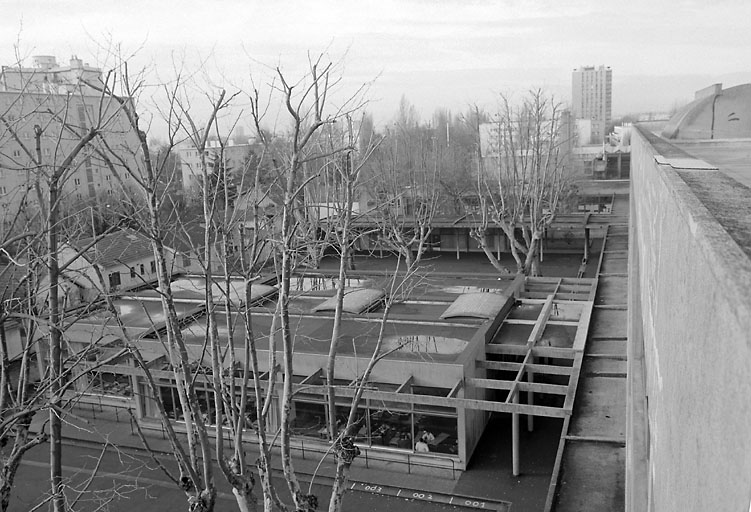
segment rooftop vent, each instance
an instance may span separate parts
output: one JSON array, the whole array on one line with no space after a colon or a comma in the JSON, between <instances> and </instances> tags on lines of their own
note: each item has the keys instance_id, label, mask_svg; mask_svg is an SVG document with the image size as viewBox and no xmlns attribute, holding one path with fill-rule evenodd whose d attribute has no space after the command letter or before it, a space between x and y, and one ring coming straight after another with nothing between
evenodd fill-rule
<instances>
[{"instance_id":1,"label":"rooftop vent","mask_svg":"<svg viewBox=\"0 0 751 512\"><path fill-rule=\"evenodd\" d=\"M447 309L439 318L446 319L458 317L469 317L485 319L490 319L495 318L509 299L509 297L503 294L482 292L483 293L470 293L460 295Z\"/></svg>"},{"instance_id":2,"label":"rooftop vent","mask_svg":"<svg viewBox=\"0 0 751 512\"><path fill-rule=\"evenodd\" d=\"M343 311L348 313L359 314L374 310L381 304L382 300L385 296L385 292L379 289L357 288L345 292L343 300ZM313 312L330 311L336 311L336 295L328 299L314 308Z\"/></svg>"}]
</instances>

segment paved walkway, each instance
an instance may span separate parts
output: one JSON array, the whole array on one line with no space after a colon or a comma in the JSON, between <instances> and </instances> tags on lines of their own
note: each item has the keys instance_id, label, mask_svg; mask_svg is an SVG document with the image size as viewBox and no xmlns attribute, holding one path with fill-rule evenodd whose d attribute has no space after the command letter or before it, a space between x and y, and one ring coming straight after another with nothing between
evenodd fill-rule
<instances>
[{"instance_id":1,"label":"paved walkway","mask_svg":"<svg viewBox=\"0 0 751 512\"><path fill-rule=\"evenodd\" d=\"M539 501L549 482L552 459L545 464L551 466L540 472L532 472L526 477L501 485L501 474L510 473L510 447L503 446L510 437L510 423L507 427L499 420L493 420L473 462L474 469L452 478L450 472L439 469L421 468L419 473L409 472L404 464L395 463L364 466L367 460L362 456L357 459L350 476L351 485L355 490L393 495L410 496L421 493L432 493L437 504L453 498L455 503L475 503L474 508L503 511L508 510L508 503L513 499L529 502ZM65 444L99 448L106 443L118 446L119 450L147 453L126 410L101 409L94 405L80 405L75 407L64 417L63 434ZM334 475L334 464L330 456L322 460L319 453L298 453L293 462L300 481L309 482L314 474L320 483L324 483ZM159 458L172 459L170 446L159 430L142 429L150 447ZM533 445L535 453L553 449L560 430L550 426L539 429L538 440L548 440ZM40 416L32 424L32 429L38 429L45 418ZM514 512L540 508L513 507ZM430 503L425 503L425 510L431 510ZM277 456L274 466L279 469ZM249 462L254 458L249 452ZM552 449L544 447L552 443ZM255 446L248 442L247 447Z\"/></svg>"},{"instance_id":2,"label":"paved walkway","mask_svg":"<svg viewBox=\"0 0 751 512\"><path fill-rule=\"evenodd\" d=\"M611 221L603 253L602 264L598 272L598 288L586 346L575 406L571 417L561 464L561 477L550 509L559 512L578 512L621 511L625 509L625 471L627 315L628 272L628 206L627 197L618 196L616 209L620 218Z\"/></svg>"},{"instance_id":3,"label":"paved walkway","mask_svg":"<svg viewBox=\"0 0 751 512\"><path fill-rule=\"evenodd\" d=\"M73 408L69 415L65 417L63 428L63 436L66 443L93 445L103 445L106 441L121 448L146 452L127 411L123 410L114 411L90 405L81 405ZM371 481L386 485L404 485L403 467L396 471L391 470L387 467L382 468L369 468L353 466L352 478L359 481ZM410 475L410 485L416 489L422 489L450 493L457 482L447 474L443 475L438 474ZM326 478L334 475L334 463L325 460L318 468L320 459L309 454L305 457L295 457L294 465L301 475L309 477L316 473ZM171 457L172 453L169 443L159 430L144 428L142 429L151 449L159 455ZM43 418L37 418L32 428L40 423ZM253 455L249 454L248 460L253 461ZM245 444L249 447L255 446L251 443Z\"/></svg>"}]
</instances>

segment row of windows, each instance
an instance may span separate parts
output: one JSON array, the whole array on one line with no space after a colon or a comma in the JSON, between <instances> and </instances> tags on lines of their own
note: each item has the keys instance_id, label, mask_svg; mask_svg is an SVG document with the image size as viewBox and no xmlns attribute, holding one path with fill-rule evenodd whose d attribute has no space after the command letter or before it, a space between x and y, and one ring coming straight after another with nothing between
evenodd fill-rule
<instances>
[{"instance_id":1,"label":"row of windows","mask_svg":"<svg viewBox=\"0 0 751 512\"><path fill-rule=\"evenodd\" d=\"M108 277L110 288L111 290L121 285L122 282L120 272L111 272ZM138 276L138 270L140 270L140 275L145 275L145 264L140 264L138 268L134 267L130 267L130 278L133 279ZM156 273L156 265L155 261L150 261L150 273Z\"/></svg>"},{"instance_id":2,"label":"row of windows","mask_svg":"<svg viewBox=\"0 0 751 512\"><path fill-rule=\"evenodd\" d=\"M106 193L108 196L112 196L114 195L114 191L112 189L108 189L107 188ZM76 199L78 200L82 200L83 198L83 194L79 192L77 192L76 195Z\"/></svg>"},{"instance_id":3,"label":"row of windows","mask_svg":"<svg viewBox=\"0 0 751 512\"><path fill-rule=\"evenodd\" d=\"M21 149L14 149L11 154L13 158L19 158L24 154ZM42 148L42 154L46 156L50 156L52 153L51 148L47 147L46 148ZM74 159L74 164L75 162L76 164L78 159ZM127 173L126 176L127 178Z\"/></svg>"},{"instance_id":4,"label":"row of windows","mask_svg":"<svg viewBox=\"0 0 751 512\"><path fill-rule=\"evenodd\" d=\"M136 267L131 267L130 270L130 277L132 278L136 278L138 274L137 275L137 271ZM155 274L156 270L156 266L155 261L151 261L150 264L150 272ZM144 264L140 264L139 268L140 270L140 275L144 275L145 273L145 268Z\"/></svg>"}]
</instances>

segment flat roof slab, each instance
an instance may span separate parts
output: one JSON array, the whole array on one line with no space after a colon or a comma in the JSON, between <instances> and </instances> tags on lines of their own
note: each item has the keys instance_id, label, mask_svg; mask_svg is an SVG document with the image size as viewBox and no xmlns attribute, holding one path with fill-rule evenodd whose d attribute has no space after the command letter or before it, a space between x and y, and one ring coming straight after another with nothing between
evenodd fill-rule
<instances>
[{"instance_id":1,"label":"flat roof slab","mask_svg":"<svg viewBox=\"0 0 751 512\"><path fill-rule=\"evenodd\" d=\"M391 359L415 359L439 362L454 362L467 349L476 329L469 327L399 323L390 322L385 328L382 352L401 347L387 357ZM344 321L342 324L338 355L371 355L376 346L380 327L378 322ZM304 329L305 334L297 334L295 350L309 351L319 353L327 353L329 346L333 321L328 321L312 333Z\"/></svg>"},{"instance_id":2,"label":"flat roof slab","mask_svg":"<svg viewBox=\"0 0 751 512\"><path fill-rule=\"evenodd\" d=\"M495 338L493 339L492 343L497 344L526 345L532 332L534 325L530 324L510 324L504 322Z\"/></svg>"},{"instance_id":3,"label":"flat roof slab","mask_svg":"<svg viewBox=\"0 0 751 512\"><path fill-rule=\"evenodd\" d=\"M613 210L618 216L622 216L625 214L627 219L629 209L630 201L628 193L621 195L616 195L613 205Z\"/></svg>"},{"instance_id":4,"label":"flat roof slab","mask_svg":"<svg viewBox=\"0 0 751 512\"><path fill-rule=\"evenodd\" d=\"M626 304L628 293L628 277L624 276L602 276L599 280L598 289L596 295L595 304L604 304L613 305Z\"/></svg>"},{"instance_id":5,"label":"flat roof slab","mask_svg":"<svg viewBox=\"0 0 751 512\"><path fill-rule=\"evenodd\" d=\"M613 439L620 438L625 441L626 419L626 408L622 406L626 402L627 390L626 378L587 377L580 380L574 410L569 429L569 435L588 437L597 437Z\"/></svg>"},{"instance_id":6,"label":"flat roof slab","mask_svg":"<svg viewBox=\"0 0 751 512\"><path fill-rule=\"evenodd\" d=\"M134 328L151 329L154 325L165 321L165 317L163 311L161 302L156 300L118 299L113 301L122 321L126 328L130 327ZM101 310L93 314L77 320L76 324L97 325L117 325L111 313L105 310ZM176 302L174 306L179 317L196 308L195 304Z\"/></svg>"},{"instance_id":7,"label":"flat roof slab","mask_svg":"<svg viewBox=\"0 0 751 512\"><path fill-rule=\"evenodd\" d=\"M439 324L419 324L396 322L390 322L385 329L382 353L397 347L402 347L386 357L389 359L428 360L438 363L454 363L464 351L469 348L470 342L476 331L476 327ZM295 351L327 355L330 343L333 321L330 317L305 316L294 318L292 323L295 339ZM380 328L380 323L346 319L342 322L338 355L358 355L362 357L369 357L375 348ZM253 327L256 337L257 349L268 350L268 338L272 324L272 315L253 315ZM194 345L203 345L206 331L206 318L200 318L182 330L187 343ZM235 314L232 321L235 331L234 338L238 341L244 337L244 321L240 315ZM219 336L226 340L229 334L223 315L218 315ZM282 333L276 332L277 340Z\"/></svg>"},{"instance_id":8,"label":"flat roof slab","mask_svg":"<svg viewBox=\"0 0 751 512\"><path fill-rule=\"evenodd\" d=\"M582 373L586 376L595 376L599 375L608 376L616 376L621 375L625 377L627 370L626 360L603 357L587 357L586 355L582 365Z\"/></svg>"},{"instance_id":9,"label":"flat roof slab","mask_svg":"<svg viewBox=\"0 0 751 512\"><path fill-rule=\"evenodd\" d=\"M614 254L610 257L604 260L601 269L601 274L625 274L628 270L628 256L625 252L623 255L619 254Z\"/></svg>"},{"instance_id":10,"label":"flat roof slab","mask_svg":"<svg viewBox=\"0 0 751 512\"><path fill-rule=\"evenodd\" d=\"M628 249L628 238L621 235L609 235L606 244L606 252L623 251L624 255Z\"/></svg>"},{"instance_id":11,"label":"flat roof slab","mask_svg":"<svg viewBox=\"0 0 751 512\"><path fill-rule=\"evenodd\" d=\"M751 159L751 141L744 139L734 140L715 140L691 141L671 140L671 142L692 155L705 160L716 166L724 173L751 188L751 167L749 163Z\"/></svg>"},{"instance_id":12,"label":"flat roof slab","mask_svg":"<svg viewBox=\"0 0 751 512\"><path fill-rule=\"evenodd\" d=\"M590 339L587 343L587 355L594 355L604 354L620 356L625 358L627 354L627 340Z\"/></svg>"},{"instance_id":13,"label":"flat roof slab","mask_svg":"<svg viewBox=\"0 0 751 512\"><path fill-rule=\"evenodd\" d=\"M526 304L517 302L512 308L507 315L506 319L512 319L537 320L538 317L542 309L543 305L539 303L534 304L528 303Z\"/></svg>"},{"instance_id":14,"label":"flat roof slab","mask_svg":"<svg viewBox=\"0 0 751 512\"><path fill-rule=\"evenodd\" d=\"M589 333L590 338L625 338L627 335L627 310L604 309L595 307L592 314L592 318Z\"/></svg>"},{"instance_id":15,"label":"flat roof slab","mask_svg":"<svg viewBox=\"0 0 751 512\"><path fill-rule=\"evenodd\" d=\"M625 464L626 452L625 447L617 447L610 443L578 442L568 442L562 462L562 473L554 509L558 512L619 512L625 510Z\"/></svg>"}]
</instances>

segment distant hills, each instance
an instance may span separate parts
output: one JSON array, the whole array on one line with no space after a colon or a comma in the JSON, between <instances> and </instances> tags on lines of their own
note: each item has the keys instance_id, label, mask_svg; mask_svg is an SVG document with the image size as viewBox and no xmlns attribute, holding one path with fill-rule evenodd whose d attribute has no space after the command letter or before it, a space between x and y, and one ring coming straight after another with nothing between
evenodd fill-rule
<instances>
[{"instance_id":1,"label":"distant hills","mask_svg":"<svg viewBox=\"0 0 751 512\"><path fill-rule=\"evenodd\" d=\"M556 95L562 101L568 103L571 97L571 73L572 69L480 69L436 71L432 70L398 71L384 70L372 89L372 101L368 108L375 116L377 123L387 123L395 116L402 94L418 108L424 118L430 118L436 108L447 108L455 112L464 112L473 102L492 110L498 92L520 93L530 88L541 87ZM718 82L725 87L751 82L751 71L714 75L701 73L674 75L621 75L614 67L613 74L613 115L617 117L622 115L649 112L669 112L672 108L692 101L696 90Z\"/></svg>"}]
</instances>

